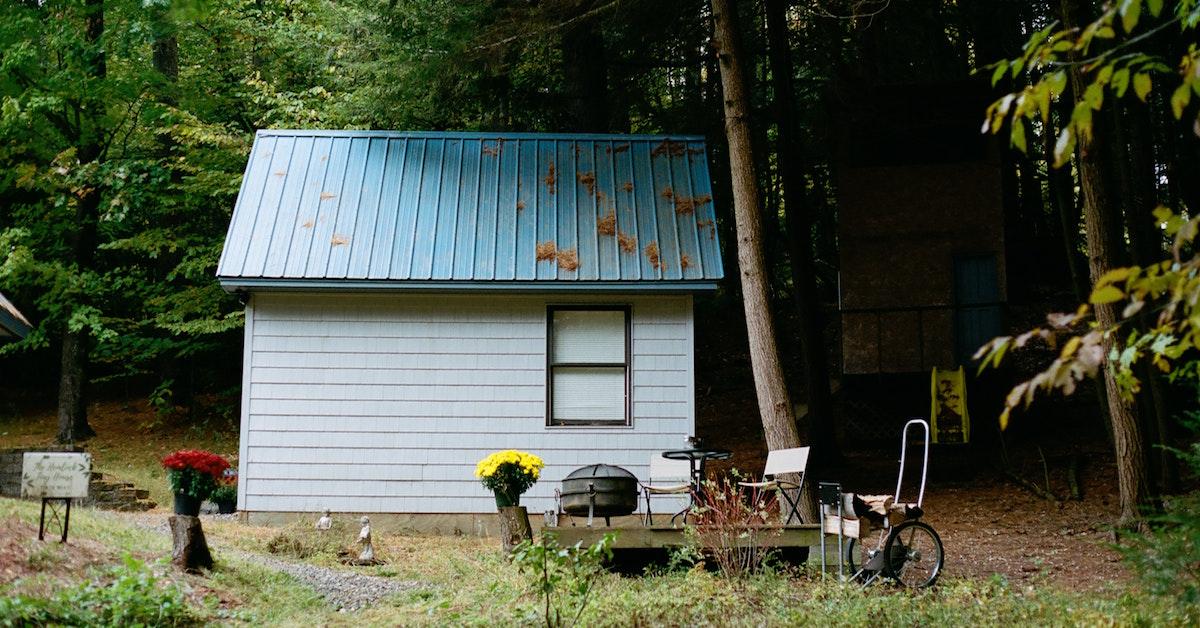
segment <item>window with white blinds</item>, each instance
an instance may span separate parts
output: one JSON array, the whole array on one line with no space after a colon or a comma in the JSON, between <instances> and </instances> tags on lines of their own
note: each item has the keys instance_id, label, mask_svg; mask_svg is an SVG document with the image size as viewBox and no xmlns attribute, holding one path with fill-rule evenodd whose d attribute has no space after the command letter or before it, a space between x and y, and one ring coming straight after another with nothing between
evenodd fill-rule
<instances>
[{"instance_id":1,"label":"window with white blinds","mask_svg":"<svg viewBox=\"0 0 1200 628\"><path fill-rule=\"evenodd\" d=\"M628 423L628 356L629 310L625 307L600 308L552 307L548 313L548 404L550 425L624 425Z\"/></svg>"}]
</instances>

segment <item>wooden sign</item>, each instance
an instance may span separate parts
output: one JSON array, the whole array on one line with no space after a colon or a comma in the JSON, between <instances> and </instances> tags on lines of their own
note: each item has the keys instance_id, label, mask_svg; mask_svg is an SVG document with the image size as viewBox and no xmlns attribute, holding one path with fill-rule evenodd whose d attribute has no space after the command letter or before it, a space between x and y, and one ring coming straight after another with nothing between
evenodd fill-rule
<instances>
[{"instance_id":1,"label":"wooden sign","mask_svg":"<svg viewBox=\"0 0 1200 628\"><path fill-rule=\"evenodd\" d=\"M91 455L87 453L27 452L23 458L21 489L22 496L28 498L82 498L87 497L92 464Z\"/></svg>"}]
</instances>

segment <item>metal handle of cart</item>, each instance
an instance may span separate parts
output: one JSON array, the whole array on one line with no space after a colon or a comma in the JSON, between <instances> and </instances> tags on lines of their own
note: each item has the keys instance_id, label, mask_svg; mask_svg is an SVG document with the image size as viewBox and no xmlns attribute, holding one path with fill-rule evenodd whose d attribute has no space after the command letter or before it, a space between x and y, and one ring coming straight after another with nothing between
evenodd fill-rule
<instances>
[{"instance_id":1,"label":"metal handle of cart","mask_svg":"<svg viewBox=\"0 0 1200 628\"><path fill-rule=\"evenodd\" d=\"M931 438L930 427L926 420L919 418L909 419L903 428L899 475L894 498L895 503L901 503L900 494L906 467L906 456L909 439L909 429L915 425L919 425L924 431L924 447L920 486L917 502L917 507L922 507L927 475Z\"/></svg>"}]
</instances>

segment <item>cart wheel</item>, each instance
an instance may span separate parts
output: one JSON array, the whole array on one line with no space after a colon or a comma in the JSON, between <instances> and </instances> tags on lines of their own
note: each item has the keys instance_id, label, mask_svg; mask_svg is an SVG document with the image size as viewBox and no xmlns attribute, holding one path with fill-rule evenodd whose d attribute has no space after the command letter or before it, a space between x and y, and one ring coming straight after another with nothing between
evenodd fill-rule
<instances>
[{"instance_id":1,"label":"cart wheel","mask_svg":"<svg viewBox=\"0 0 1200 628\"><path fill-rule=\"evenodd\" d=\"M939 537L932 527L920 521L906 521L893 528L884 548L886 575L899 583L912 588L930 587L936 582L944 562L943 547Z\"/></svg>"},{"instance_id":2,"label":"cart wheel","mask_svg":"<svg viewBox=\"0 0 1200 628\"><path fill-rule=\"evenodd\" d=\"M869 564L873 553L878 552L879 543L864 543L860 540L855 538L848 538L844 549L845 557L846 574L849 579L860 582L865 582L873 576L875 571L867 571L864 567Z\"/></svg>"}]
</instances>

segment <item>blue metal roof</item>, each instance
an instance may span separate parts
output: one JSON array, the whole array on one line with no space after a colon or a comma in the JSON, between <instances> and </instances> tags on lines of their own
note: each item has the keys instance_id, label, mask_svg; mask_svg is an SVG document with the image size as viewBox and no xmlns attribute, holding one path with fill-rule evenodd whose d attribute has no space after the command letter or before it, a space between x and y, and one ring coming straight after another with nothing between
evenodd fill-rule
<instances>
[{"instance_id":1,"label":"blue metal roof","mask_svg":"<svg viewBox=\"0 0 1200 628\"><path fill-rule=\"evenodd\" d=\"M256 136L217 272L225 288L435 287L441 289L576 287L582 290L612 283L659 289L710 289L723 274L703 138L691 136L577 135L496 133L262 130Z\"/></svg>"},{"instance_id":2,"label":"blue metal roof","mask_svg":"<svg viewBox=\"0 0 1200 628\"><path fill-rule=\"evenodd\" d=\"M0 293L0 342L18 340L24 338L32 329L32 325L2 293Z\"/></svg>"}]
</instances>

